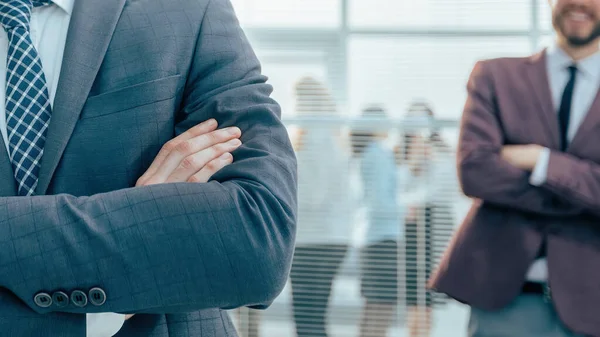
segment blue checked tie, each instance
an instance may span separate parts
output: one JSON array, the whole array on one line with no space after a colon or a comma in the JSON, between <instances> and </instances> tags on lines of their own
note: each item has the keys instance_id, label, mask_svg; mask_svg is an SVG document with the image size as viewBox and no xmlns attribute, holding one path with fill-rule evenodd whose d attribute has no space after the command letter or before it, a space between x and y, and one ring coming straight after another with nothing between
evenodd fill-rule
<instances>
[{"instance_id":1,"label":"blue checked tie","mask_svg":"<svg viewBox=\"0 0 600 337\"><path fill-rule=\"evenodd\" d=\"M51 106L45 77L39 55L33 44L30 34L30 20L33 7L48 4L50 0L9 0L0 2L0 23L8 34L9 43L7 61L6 88L6 99L5 103L9 153L18 187L18 196L29 196L33 194L38 183L38 177L42 155L51 114Z\"/></svg>"}]
</instances>

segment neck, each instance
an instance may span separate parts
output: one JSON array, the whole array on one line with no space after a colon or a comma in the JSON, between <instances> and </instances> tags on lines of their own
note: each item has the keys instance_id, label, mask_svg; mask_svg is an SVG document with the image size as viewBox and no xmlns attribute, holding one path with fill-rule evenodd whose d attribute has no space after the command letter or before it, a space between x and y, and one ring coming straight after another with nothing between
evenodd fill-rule
<instances>
[{"instance_id":1,"label":"neck","mask_svg":"<svg viewBox=\"0 0 600 337\"><path fill-rule=\"evenodd\" d=\"M586 45L580 46L574 46L568 43L568 41L564 38L559 38L558 43L559 47L563 50L575 61L580 60L592 55L597 52L600 48L600 39L597 39Z\"/></svg>"}]
</instances>

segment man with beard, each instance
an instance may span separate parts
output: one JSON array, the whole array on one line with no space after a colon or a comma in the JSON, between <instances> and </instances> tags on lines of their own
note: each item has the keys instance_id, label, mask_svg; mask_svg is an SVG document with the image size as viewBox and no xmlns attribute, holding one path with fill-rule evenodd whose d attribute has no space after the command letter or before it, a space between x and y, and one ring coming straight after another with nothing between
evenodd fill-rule
<instances>
[{"instance_id":1,"label":"man with beard","mask_svg":"<svg viewBox=\"0 0 600 337\"><path fill-rule=\"evenodd\" d=\"M600 146L600 96L598 90L600 79L600 0L551 0L553 23L557 36L555 45L533 56L525 58L504 58L477 62L467 84L468 96L462 119L458 155L459 179L464 193L474 199L472 207L430 283L431 287L471 306L468 336L527 337L600 336L600 321L597 314L600 308Z\"/></svg>"}]
</instances>

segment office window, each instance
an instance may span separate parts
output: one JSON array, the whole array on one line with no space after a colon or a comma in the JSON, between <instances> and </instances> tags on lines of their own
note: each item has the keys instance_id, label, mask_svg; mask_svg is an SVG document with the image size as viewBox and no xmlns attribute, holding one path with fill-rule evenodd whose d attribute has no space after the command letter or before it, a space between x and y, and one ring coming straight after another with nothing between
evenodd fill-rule
<instances>
[{"instance_id":1,"label":"office window","mask_svg":"<svg viewBox=\"0 0 600 337\"><path fill-rule=\"evenodd\" d=\"M437 115L441 118L459 118L466 96L465 85L476 60L501 56L524 56L532 53L528 38L421 38L367 38L359 37L350 39L349 48L349 98L353 113L356 114L366 104L372 102L384 104L392 115L398 116L403 115L410 102L414 99L426 99L434 105Z\"/></svg>"},{"instance_id":2,"label":"office window","mask_svg":"<svg viewBox=\"0 0 600 337\"><path fill-rule=\"evenodd\" d=\"M553 35L542 35L539 40L538 42L538 46L539 46L538 50L540 50L543 48L549 47L555 43L555 36Z\"/></svg>"},{"instance_id":3,"label":"office window","mask_svg":"<svg viewBox=\"0 0 600 337\"><path fill-rule=\"evenodd\" d=\"M269 78L268 83L272 85L274 89L272 96L282 107L282 114L283 118L296 116L296 99L294 89L297 82L304 76L310 76L321 82L326 83L325 77L326 73L325 65L321 63L310 61L311 55L305 54L306 62L301 61L303 55L298 53L298 60L287 60L283 57L278 61L276 56L261 56L259 53L259 59L261 59L264 74Z\"/></svg>"},{"instance_id":4,"label":"office window","mask_svg":"<svg viewBox=\"0 0 600 337\"><path fill-rule=\"evenodd\" d=\"M466 83L476 60L507 56L527 56L552 43L552 36L546 34L551 27L548 0L231 0L252 43L274 90L272 97L281 104L283 119L296 150L300 149L306 130L324 128L320 122L299 126L297 121L295 85L303 76L310 76L335 93L337 111L346 116L355 116L370 103L381 104L392 117L402 117L413 100L425 100L431 104L437 117L454 121L439 131L453 154L458 136L458 122L466 99ZM350 246L333 282L327 318L327 329L332 337L357 336L364 303L361 293L360 257L367 232L362 184L357 166L352 165L347 182L352 202L340 207L352 207L342 215L346 220ZM242 315L235 317L241 336L250 337L295 336L295 322L293 313L292 286L288 285L270 308L264 311L241 309ZM462 196L451 196L450 214L435 217L436 231L421 226L417 231L421 239L429 230L433 239L433 264L437 264L453 230L460 225L470 206L470 200ZM432 336L457 337L463 335L468 321L468 308L451 301L446 305L435 308ZM419 242L419 249L408 253L417 258L418 271L407 272L405 264L406 252L403 242L400 251L398 283L405 298L405 281L411 277L426 282L425 242ZM329 223L311 228L308 219L323 218L317 211L299 216L299 232L316 234L325 243L333 243L340 233L330 232ZM406 309L403 300L397 307L397 318L387 335L395 337L407 335ZM313 308L300 308L299 321L314 330L319 321ZM342 2L347 3L350 35L340 34ZM320 253L313 262L296 264L302 268L333 259L333 253ZM306 291L297 296L296 303L311 303L318 291ZM437 31L469 31L477 34L446 36L428 34L428 30ZM538 12L536 25L541 31L535 47L532 43L533 9ZM400 145L403 130L392 131L388 146ZM320 161L320 166L326 172L340 172L331 160ZM457 189L455 175L435 185L448 185L448 189ZM336 135L346 135L348 124L339 124L332 127ZM299 187L315 181L312 176L300 173ZM314 272L299 277L320 282L322 277ZM422 32L419 36L408 36L401 31L413 29ZM298 157L300 162L312 162L311 152ZM314 190L320 195L319 190L336 191L323 185ZM363 34L371 29L381 30L383 34ZM300 234L297 239L298 247L306 243ZM420 301L425 298L423 288L418 294ZM408 194L399 190L399 201ZM405 222L397 221L403 234ZM425 219L423 211L417 222L423 223ZM341 216L333 213L331 224ZM339 138L340 144L345 146L344 138ZM323 152L320 146L313 153ZM316 93L315 104L321 96ZM344 152L352 149L341 147Z\"/></svg>"},{"instance_id":5,"label":"office window","mask_svg":"<svg viewBox=\"0 0 600 337\"><path fill-rule=\"evenodd\" d=\"M548 0L537 0L538 11L539 25L540 30L545 31L551 30L553 29L552 24L552 18L550 6L548 2Z\"/></svg>"},{"instance_id":6,"label":"office window","mask_svg":"<svg viewBox=\"0 0 600 337\"><path fill-rule=\"evenodd\" d=\"M521 0L391 0L350 0L350 22L353 28L362 27L370 28L393 27L441 28L472 29L528 29L530 25L531 6L529 1Z\"/></svg>"},{"instance_id":7,"label":"office window","mask_svg":"<svg viewBox=\"0 0 600 337\"><path fill-rule=\"evenodd\" d=\"M242 25L254 27L267 27L271 28L298 27L306 28L325 27L329 28L339 26L340 22L340 14L341 4L340 0L235 0L231 0Z\"/></svg>"}]
</instances>

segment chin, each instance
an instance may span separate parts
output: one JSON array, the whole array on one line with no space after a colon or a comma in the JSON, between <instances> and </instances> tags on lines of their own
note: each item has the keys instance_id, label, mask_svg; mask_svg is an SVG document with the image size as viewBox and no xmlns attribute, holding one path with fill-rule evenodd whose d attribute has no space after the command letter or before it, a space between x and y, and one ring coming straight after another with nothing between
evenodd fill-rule
<instances>
[{"instance_id":1,"label":"chin","mask_svg":"<svg viewBox=\"0 0 600 337\"><path fill-rule=\"evenodd\" d=\"M563 34L569 38L578 39L585 40L583 39L588 39L593 33L593 27L589 27L586 25L587 26L573 27L568 27L568 26L563 29L562 30Z\"/></svg>"},{"instance_id":2,"label":"chin","mask_svg":"<svg viewBox=\"0 0 600 337\"><path fill-rule=\"evenodd\" d=\"M568 40L581 40L579 41L589 40L591 35L592 34L567 34L566 36Z\"/></svg>"},{"instance_id":3,"label":"chin","mask_svg":"<svg viewBox=\"0 0 600 337\"><path fill-rule=\"evenodd\" d=\"M559 33L561 35L566 39L571 46L576 47L582 47L590 44L594 42L600 35L600 23L595 24L590 27L588 25L576 27L574 27L561 21L561 25L555 25L555 27Z\"/></svg>"},{"instance_id":4,"label":"chin","mask_svg":"<svg viewBox=\"0 0 600 337\"><path fill-rule=\"evenodd\" d=\"M590 44L593 42L590 36L569 35L567 38L568 44L574 47L582 47Z\"/></svg>"}]
</instances>

